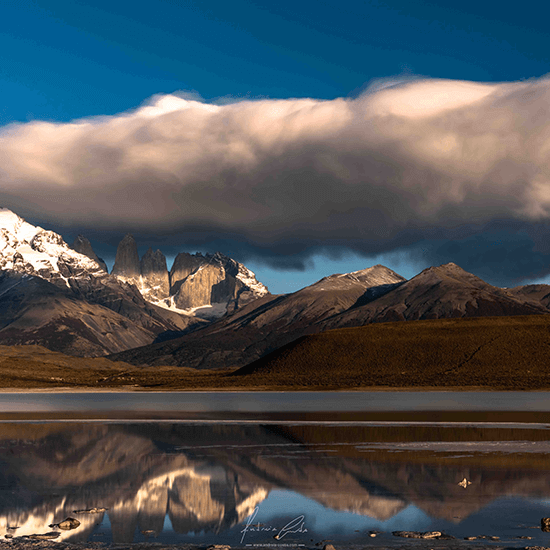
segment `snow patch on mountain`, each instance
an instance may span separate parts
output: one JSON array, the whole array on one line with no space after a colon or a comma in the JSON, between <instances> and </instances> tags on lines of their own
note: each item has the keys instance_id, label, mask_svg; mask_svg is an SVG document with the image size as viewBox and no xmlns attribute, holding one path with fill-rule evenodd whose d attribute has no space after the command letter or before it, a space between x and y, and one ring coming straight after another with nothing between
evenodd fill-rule
<instances>
[{"instance_id":1,"label":"snow patch on mountain","mask_svg":"<svg viewBox=\"0 0 550 550\"><path fill-rule=\"evenodd\" d=\"M235 278L239 280L243 283L243 285L247 287L259 297L265 296L269 292L266 286L257 280L255 273L247 268L242 264L238 263L238 273Z\"/></svg>"},{"instance_id":2,"label":"snow patch on mountain","mask_svg":"<svg viewBox=\"0 0 550 550\"><path fill-rule=\"evenodd\" d=\"M71 249L65 242L62 237L54 232L30 224L8 209L0 209L0 269L12 270L19 273L38 276L45 279L63 279L66 284L71 273L95 273L100 270L100 266L93 260Z\"/></svg>"},{"instance_id":3,"label":"snow patch on mountain","mask_svg":"<svg viewBox=\"0 0 550 550\"><path fill-rule=\"evenodd\" d=\"M343 274L336 274L325 277L307 288L313 291L325 291L344 290L356 286L359 282L365 289L375 287L399 283L406 281L406 279L392 270L384 266L377 264L377 265L361 270Z\"/></svg>"}]
</instances>

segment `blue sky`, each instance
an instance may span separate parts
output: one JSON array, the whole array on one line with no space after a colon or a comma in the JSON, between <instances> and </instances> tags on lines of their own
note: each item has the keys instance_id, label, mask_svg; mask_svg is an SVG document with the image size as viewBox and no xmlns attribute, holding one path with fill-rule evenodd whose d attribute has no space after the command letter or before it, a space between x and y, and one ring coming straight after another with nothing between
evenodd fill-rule
<instances>
[{"instance_id":1,"label":"blue sky","mask_svg":"<svg viewBox=\"0 0 550 550\"><path fill-rule=\"evenodd\" d=\"M408 277L430 265L452 260L494 284L511 285L524 280L546 278L550 272L546 201L546 148L542 143L548 118L545 74L550 72L550 42L546 21L527 7L490 2L308 2L235 2L17 1L2 2L0 84L0 138L7 155L0 159L0 201L32 222L58 230L70 240L78 231L89 236L100 254L111 260L117 240L128 231L135 233L142 247L157 246L169 256L180 250L227 251L250 266L274 293L293 291L331 273L361 269L380 262ZM161 173L157 163L109 180L110 162L128 152L119 142L98 145L98 138L72 131L71 121L91 119L98 134L104 115L124 122L142 106L154 105L166 95L193 101L194 125L203 112L196 104L225 106L254 103L254 126L240 127L242 112L223 108L216 117L232 130L223 139L246 134L246 143L260 144L262 123L271 132L274 100L313 99L315 104L293 103L282 129L296 141L261 143L263 157L251 168L245 155L207 176L205 159L195 182L190 175L197 166L180 164ZM455 169L449 174L446 145L439 156L413 156L415 141L433 134L435 127L425 131L425 113L407 131L410 141L399 141L399 155L374 147L353 149L352 139L376 142L376 133L358 135L354 121L376 103L377 115L387 104L417 105L419 92L429 99L438 89L416 85L440 81L496 84L498 99L479 107L483 94L446 107L455 114L466 105L479 125L464 130L458 115L448 126L484 144L478 126L497 128L501 115L485 119L485 112L506 109L541 126L515 138L540 144L537 157L508 154L495 160L494 167L468 167L472 156L463 152L469 181L460 183ZM369 155L373 160L360 168L365 174L391 163L392 171L360 190L356 181L342 176L342 169ZM169 207L150 208L154 214L140 225L150 197L143 191L143 177L153 187L175 204L179 219ZM319 119L347 128L344 133L329 136L317 144ZM405 98L377 95L376 89L405 82ZM105 202L135 201L134 214L108 210L98 196ZM334 179L321 161L342 143L347 144L327 165L341 164ZM302 201L300 185L321 189ZM174 132L162 131L166 150L182 141L167 141ZM81 165L89 156L102 166L94 177L95 167ZM199 204L197 216L190 216L183 203ZM472 92L455 86L447 95L458 96ZM45 134L36 124L39 120L54 124ZM524 184L530 189L528 198L517 204ZM305 115L288 124L295 108ZM318 111L325 99L332 112ZM406 138L387 135L387 144ZM448 190L444 200L438 194L442 184ZM86 202L98 221L85 214ZM410 178L432 182L430 189ZM249 207L239 194L255 199ZM153 126L140 125L140 137ZM426 204L439 205L428 216ZM34 164L48 148L39 169ZM501 176L517 169L515 178ZM346 185L340 201L338 185ZM211 130L219 143L220 129ZM71 177L61 171L70 164ZM108 136L117 136L110 123ZM400 173L413 174L399 181ZM294 150L297 158L286 162Z\"/></svg>"}]
</instances>

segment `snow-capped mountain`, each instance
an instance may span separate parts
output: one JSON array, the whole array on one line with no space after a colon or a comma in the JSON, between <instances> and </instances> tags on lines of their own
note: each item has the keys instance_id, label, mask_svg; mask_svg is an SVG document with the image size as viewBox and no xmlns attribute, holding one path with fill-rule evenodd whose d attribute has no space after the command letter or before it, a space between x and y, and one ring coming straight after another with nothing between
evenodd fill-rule
<instances>
[{"instance_id":1,"label":"snow-capped mountain","mask_svg":"<svg viewBox=\"0 0 550 550\"><path fill-rule=\"evenodd\" d=\"M198 368L231 367L242 366L306 334L318 332L320 323L355 308L366 301L370 301L389 292L403 284L407 280L385 266L378 265L352 273L332 275L294 293L276 297L267 294L238 310L232 315L221 319L197 333L189 334L167 342L158 342L138 350L131 350L115 355L117 359L138 364L175 364Z\"/></svg>"},{"instance_id":2,"label":"snow-capped mountain","mask_svg":"<svg viewBox=\"0 0 550 550\"><path fill-rule=\"evenodd\" d=\"M178 254L169 273L167 266L166 259L161 251L149 249L140 260L136 240L128 233L118 246L113 273L119 280L135 285L146 300L158 306L180 313L208 318L217 318L269 293L268 289L256 279L255 274L242 264L220 253L204 255L200 253L195 254L183 253Z\"/></svg>"},{"instance_id":3,"label":"snow-capped mountain","mask_svg":"<svg viewBox=\"0 0 550 550\"><path fill-rule=\"evenodd\" d=\"M69 280L74 277L83 276L103 276L104 272L98 263L84 255L77 252L69 247L60 235L36 226L31 225L11 211L6 209L0 209L0 270L11 270L17 273L38 276L51 282L70 287Z\"/></svg>"},{"instance_id":4,"label":"snow-capped mountain","mask_svg":"<svg viewBox=\"0 0 550 550\"><path fill-rule=\"evenodd\" d=\"M37 344L74 355L101 355L150 343L160 334L167 331L181 331L193 324L200 324L200 320L177 314L158 307L146 301L135 287L124 283L104 271L98 262L70 248L60 235L30 224L9 210L1 209L0 214L0 333L0 344Z\"/></svg>"}]
</instances>

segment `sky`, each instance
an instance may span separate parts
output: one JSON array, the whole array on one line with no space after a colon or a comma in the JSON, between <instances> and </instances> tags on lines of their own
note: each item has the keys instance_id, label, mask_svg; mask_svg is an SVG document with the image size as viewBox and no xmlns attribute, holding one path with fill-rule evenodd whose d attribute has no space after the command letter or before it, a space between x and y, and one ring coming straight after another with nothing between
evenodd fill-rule
<instances>
[{"instance_id":1,"label":"sky","mask_svg":"<svg viewBox=\"0 0 550 550\"><path fill-rule=\"evenodd\" d=\"M512 286L529 281L550 281L550 37L545 20L526 6L467 1L266 2L120 1L4 0L0 25L0 94L0 206L10 208L30 222L61 233L69 243L80 233L88 237L99 255L112 265L118 241L131 231L142 253L149 247L160 248L170 260L179 251L223 252L248 265L273 293L292 292L327 275L358 270L380 262L408 278L427 267L452 261L495 285Z\"/></svg>"}]
</instances>

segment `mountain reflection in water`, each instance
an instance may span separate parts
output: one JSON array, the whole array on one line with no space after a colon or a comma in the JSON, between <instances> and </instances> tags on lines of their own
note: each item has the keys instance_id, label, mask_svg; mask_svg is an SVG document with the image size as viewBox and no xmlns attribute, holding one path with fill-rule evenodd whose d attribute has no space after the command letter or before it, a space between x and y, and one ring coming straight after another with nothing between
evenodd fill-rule
<instances>
[{"instance_id":1,"label":"mountain reflection in water","mask_svg":"<svg viewBox=\"0 0 550 550\"><path fill-rule=\"evenodd\" d=\"M541 517L550 515L550 432L543 428L520 427L432 426L203 424L177 423L51 423L0 423L0 535L25 536L53 531L50 525L75 516L82 524L76 529L62 532L56 540L123 542L139 541L216 543L232 545L269 542L290 521L304 515L300 528L287 534L284 542L311 546L322 539L371 541L369 530L385 531L385 542L389 544L392 530L441 530L458 537L481 534L502 536L511 544L526 545L521 536L548 543L550 535L537 530ZM75 515L74 510L107 508L106 512ZM243 532L249 516L258 510L248 530ZM472 483L465 488L458 483L465 478Z\"/></svg>"}]
</instances>

